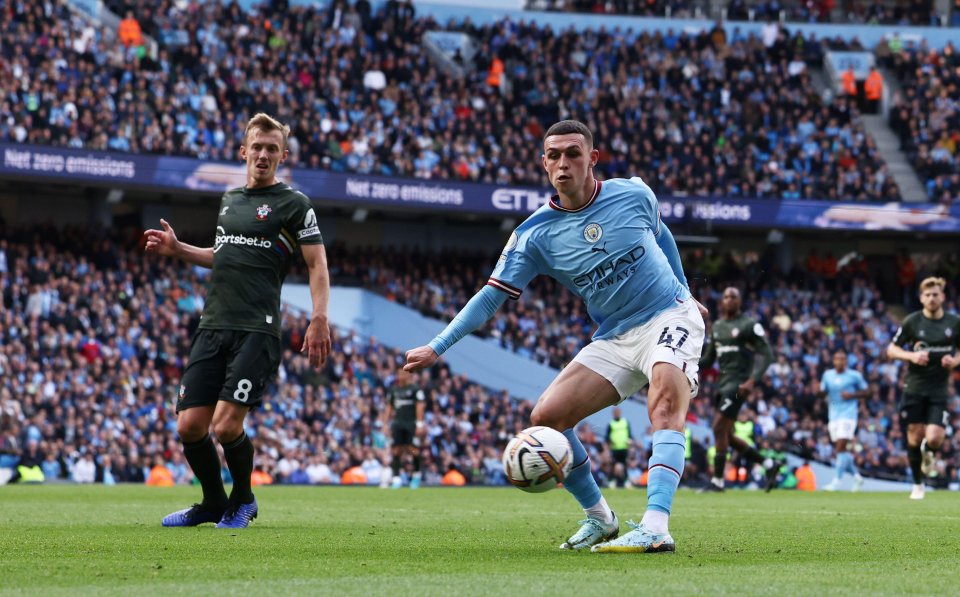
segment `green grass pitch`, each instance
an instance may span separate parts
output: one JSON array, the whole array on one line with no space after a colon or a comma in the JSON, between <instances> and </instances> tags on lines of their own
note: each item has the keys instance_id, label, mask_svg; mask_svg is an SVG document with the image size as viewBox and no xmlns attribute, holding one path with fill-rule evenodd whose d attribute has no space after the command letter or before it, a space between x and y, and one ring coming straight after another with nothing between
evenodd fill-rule
<instances>
[{"instance_id":1,"label":"green grass pitch","mask_svg":"<svg viewBox=\"0 0 960 597\"><path fill-rule=\"evenodd\" d=\"M409 489L279 487L257 488L260 516L246 531L218 531L210 525L188 529L162 529L160 517L197 499L198 488L157 489L142 487L9 486L0 488L0 594L74 595L83 594L139 596L182 594L263 596L281 594L344 595L611 595L906 595L956 595L960 553L960 495L943 492L929 493L923 502L911 502L905 494L804 494L782 491L771 494L731 491L721 495L679 492L670 527L678 546L677 554L613 555L562 552L556 548L575 528L581 511L565 491L530 496L514 489ZM613 490L605 495L622 520L640 518L646 502L644 490Z\"/></svg>"}]
</instances>

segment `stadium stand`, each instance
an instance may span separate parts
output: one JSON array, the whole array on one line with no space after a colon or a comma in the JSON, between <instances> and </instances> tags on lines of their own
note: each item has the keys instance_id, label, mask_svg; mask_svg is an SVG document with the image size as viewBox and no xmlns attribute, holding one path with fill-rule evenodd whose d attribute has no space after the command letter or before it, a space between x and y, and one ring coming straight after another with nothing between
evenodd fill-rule
<instances>
[{"instance_id":1,"label":"stadium stand","mask_svg":"<svg viewBox=\"0 0 960 597\"><path fill-rule=\"evenodd\" d=\"M960 200L960 156L957 151L960 137L960 57L952 43L941 50L931 49L922 44L911 46L882 46L877 49L878 59L895 73L904 89L895 100L889 116L890 127L899 135L901 145L925 185L929 199L946 204Z\"/></svg>"},{"instance_id":2,"label":"stadium stand","mask_svg":"<svg viewBox=\"0 0 960 597\"><path fill-rule=\"evenodd\" d=\"M4 232L0 247L0 269L4 306L0 358L0 466L35 465L50 479L105 482L189 482L190 475L174 439L173 401L193 330L203 305L204 271L146 258L135 249L136 232L96 234L88 230L35 228ZM698 285L698 293L711 308L727 280L745 281L746 308L765 323L778 358L748 402L744 415L754 422L756 441L767 450L793 452L812 460L831 461L823 401L814 398L815 385L833 350L845 345L851 353L851 366L863 371L875 392L863 405L856 463L868 475L901 479L906 463L896 405L899 367L881 355L895 328L879 291L856 263L837 272L829 257L809 261L806 286L767 280L754 256L701 254L687 254L687 267L695 283L707 276L716 283ZM320 372L310 370L298 350L306 322L289 312L284 325L285 355L277 381L249 423L256 440L258 475L263 482L337 483L349 469L375 484L387 461L385 432L378 424L384 396L400 353L347 330L336 331L333 358ZM439 369L424 383L429 395L425 482L436 484L453 467L472 483L502 484L498 454L511 433L527 426L530 405ZM420 280L401 268L418 256L397 250L351 252L340 245L330 252L337 255L332 272L335 282L362 283L412 305L429 305L435 315L450 315L463 294L470 294L481 274L457 275L441 268ZM502 345L516 349L522 340L505 341L529 326L555 326L555 337L573 339L548 358L532 349L528 356L561 366L590 332L587 324L576 317L571 324L556 316L573 303L550 287L511 303L487 330L517 330L500 336ZM956 481L960 454L960 437L956 436L940 452L937 482ZM649 430L635 430L627 474L639 484L649 446ZM689 418L701 422L710 421L715 371L707 370ZM612 475L612 461L600 438L584 427L580 431L596 458L596 473L603 482ZM917 256L916 273L945 273L958 283L957 259ZM689 477L707 472L706 447L693 443ZM951 427L960 427L960 407L953 403ZM451 259L434 258L427 263L453 263Z\"/></svg>"},{"instance_id":3,"label":"stadium stand","mask_svg":"<svg viewBox=\"0 0 960 597\"><path fill-rule=\"evenodd\" d=\"M378 11L336 3L329 9L292 7L286 12L244 12L235 3L181 4L168 1L155 5L146 1L113 3L121 15L129 10L144 32L160 42L156 57L119 43L108 47L103 34L55 1L47 18L41 5L16 4L2 16L0 46L3 102L0 107L0 139L27 143L231 160L252 109L265 110L292 124L290 165L352 172L546 186L545 174L530 157L547 125L563 117L581 116L596 130L600 176L640 175L661 195L878 200L899 200L899 192L853 104L841 96L826 102L809 77L808 67L822 60L822 42L777 27L771 36L727 38L722 29L693 36L682 33L644 34L590 30L583 35L504 20L492 25L450 24L446 29L468 33L480 48L459 79L443 72L420 47L425 32L441 28L433 19L414 18L412 5L390 2Z\"/></svg>"},{"instance_id":4,"label":"stadium stand","mask_svg":"<svg viewBox=\"0 0 960 597\"><path fill-rule=\"evenodd\" d=\"M722 2L707 2L694 0L687 2L667 2L661 0L529 0L525 7L534 10L572 11L587 13L680 18L725 16L729 21L776 21L886 25L941 26L943 22L931 2L837 2L833 0L774 0L759 2L748 2L744 0L729 0Z\"/></svg>"}]
</instances>

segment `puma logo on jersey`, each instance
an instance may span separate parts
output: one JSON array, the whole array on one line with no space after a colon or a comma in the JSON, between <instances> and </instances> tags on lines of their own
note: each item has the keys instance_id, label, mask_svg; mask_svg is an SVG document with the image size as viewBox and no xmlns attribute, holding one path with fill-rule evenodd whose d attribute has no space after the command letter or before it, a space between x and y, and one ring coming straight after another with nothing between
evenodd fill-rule
<instances>
[{"instance_id":1,"label":"puma logo on jersey","mask_svg":"<svg viewBox=\"0 0 960 597\"><path fill-rule=\"evenodd\" d=\"M598 246L591 247L591 252L601 252L605 254L610 255L609 254L605 247L607 243L608 242L604 242L603 246L597 247Z\"/></svg>"},{"instance_id":2,"label":"puma logo on jersey","mask_svg":"<svg viewBox=\"0 0 960 597\"><path fill-rule=\"evenodd\" d=\"M220 216L225 215L227 211L229 208L229 206L224 206L219 213Z\"/></svg>"}]
</instances>

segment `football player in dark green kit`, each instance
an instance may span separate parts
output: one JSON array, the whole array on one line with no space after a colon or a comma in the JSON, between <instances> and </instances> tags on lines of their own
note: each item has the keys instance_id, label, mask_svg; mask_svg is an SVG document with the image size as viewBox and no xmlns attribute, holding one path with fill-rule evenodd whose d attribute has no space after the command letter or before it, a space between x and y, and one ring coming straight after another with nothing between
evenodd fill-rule
<instances>
[{"instance_id":1,"label":"football player in dark green kit","mask_svg":"<svg viewBox=\"0 0 960 597\"><path fill-rule=\"evenodd\" d=\"M908 362L900 408L901 423L906 426L908 458L914 483L910 499L923 500L925 491L923 480L932 470L936 453L944 442L948 401L950 397L949 384L950 373L960 362L955 350L960 344L960 316L943 311L945 282L944 278L930 277L920 283L920 298L922 310L909 314L887 348L888 357ZM904 349L903 345L909 345L910 349Z\"/></svg>"},{"instance_id":2,"label":"football player in dark green kit","mask_svg":"<svg viewBox=\"0 0 960 597\"><path fill-rule=\"evenodd\" d=\"M239 152L247 167L247 185L227 191L221 199L214 247L200 248L179 241L170 225L161 219L162 230L146 230L146 251L212 269L206 302L198 329L193 339L189 363L184 371L177 406L177 428L186 458L203 489L202 502L164 517L162 526L193 526L212 521L220 528L245 528L259 511L251 488L254 448L242 425L248 412L260 404L263 391L276 373L280 360L280 290L298 246L308 267L313 311L301 350L314 368L326 361L331 345L328 320L329 280L325 250L310 199L276 178L277 168L286 158L289 127L262 113L249 120ZM228 499L221 479L219 456L209 434L211 425L223 452L235 484Z\"/></svg>"},{"instance_id":3,"label":"football player in dark green kit","mask_svg":"<svg viewBox=\"0 0 960 597\"><path fill-rule=\"evenodd\" d=\"M772 488L781 463L772 460L767 462L754 447L733 432L735 423L742 406L757 381L761 379L773 359L773 353L767 341L764 328L760 323L741 312L741 296L739 290L729 286L723 293L719 309L721 317L713 323L709 341L705 346L699 365L702 371L719 359L720 373L715 405L717 410L713 423L716 446L713 477L703 491L723 491L728 448L732 446L741 456L750 462L763 464L767 472L767 492ZM760 359L756 362L755 355L760 355Z\"/></svg>"},{"instance_id":4,"label":"football player in dark green kit","mask_svg":"<svg viewBox=\"0 0 960 597\"><path fill-rule=\"evenodd\" d=\"M397 371L395 384L387 391L387 402L384 415L385 423L389 425L392 433L392 487L396 489L401 487L402 481L400 474L402 460L405 454L410 454L413 461L414 471L409 484L411 489L418 489L422 480L420 449L420 441L425 431L424 424L424 416L426 404L426 395L417 384L417 375L401 368Z\"/></svg>"}]
</instances>

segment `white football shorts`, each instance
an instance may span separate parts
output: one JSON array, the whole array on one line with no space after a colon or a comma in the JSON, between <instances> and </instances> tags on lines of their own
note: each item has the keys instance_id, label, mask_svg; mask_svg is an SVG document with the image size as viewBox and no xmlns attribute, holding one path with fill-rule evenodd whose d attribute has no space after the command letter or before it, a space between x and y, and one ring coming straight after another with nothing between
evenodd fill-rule
<instances>
[{"instance_id":1,"label":"white football shorts","mask_svg":"<svg viewBox=\"0 0 960 597\"><path fill-rule=\"evenodd\" d=\"M655 364L661 362L673 364L685 373L690 384L690 396L695 397L699 389L698 374L700 358L705 335L705 324L695 303L691 298L681 302L675 307L662 312L651 320L610 339L595 340L583 348L573 360L589 368L611 382L623 400L632 395L648 384Z\"/></svg>"}]
</instances>

